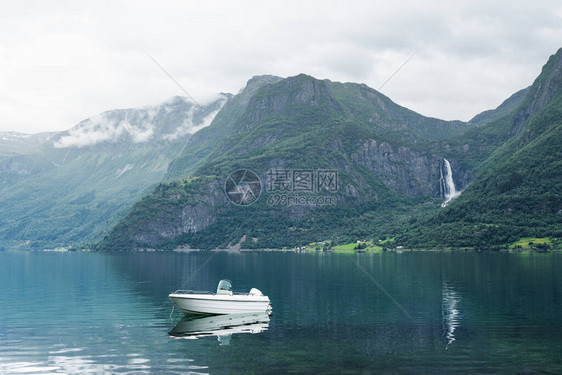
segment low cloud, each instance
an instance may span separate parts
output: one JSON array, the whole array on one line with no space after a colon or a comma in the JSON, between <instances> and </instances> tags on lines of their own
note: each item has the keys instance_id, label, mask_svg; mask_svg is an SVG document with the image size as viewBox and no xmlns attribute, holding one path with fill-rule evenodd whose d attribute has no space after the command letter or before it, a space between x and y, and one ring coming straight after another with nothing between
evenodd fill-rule
<instances>
[{"instance_id":1,"label":"low cloud","mask_svg":"<svg viewBox=\"0 0 562 375\"><path fill-rule=\"evenodd\" d=\"M67 135L63 136L53 144L55 148L81 147L92 146L99 143L106 142L115 142L124 137L129 137L133 143L139 143L146 142L151 139L154 134L153 125L147 122L140 127L134 126L126 120L119 121L117 122L111 118L110 112L95 116L84 121L75 127L69 130Z\"/></svg>"},{"instance_id":2,"label":"low cloud","mask_svg":"<svg viewBox=\"0 0 562 375\"><path fill-rule=\"evenodd\" d=\"M194 116L196 111L201 112L200 108L196 106L192 106L187 113L187 115L182 124L182 125L177 128L175 132L163 135L163 139L170 141L172 141L184 136L193 134L205 127L209 126L215 117L222 108L227 101L227 97L222 95L214 100L220 100L219 104L219 108L214 111L205 114L203 120L196 123L194 120Z\"/></svg>"},{"instance_id":3,"label":"low cloud","mask_svg":"<svg viewBox=\"0 0 562 375\"><path fill-rule=\"evenodd\" d=\"M142 107L137 109L132 109L108 111L92 117L83 121L67 132L54 142L54 148L68 148L73 147L78 148L90 146L105 142L116 142L122 140L127 140L133 143L144 143L154 139L172 141L192 134L209 125L217 114L227 101L227 97L223 95L215 96L213 101L205 105L216 109L211 112L205 112L198 106L193 104L183 97L175 97L159 105Z\"/></svg>"}]
</instances>

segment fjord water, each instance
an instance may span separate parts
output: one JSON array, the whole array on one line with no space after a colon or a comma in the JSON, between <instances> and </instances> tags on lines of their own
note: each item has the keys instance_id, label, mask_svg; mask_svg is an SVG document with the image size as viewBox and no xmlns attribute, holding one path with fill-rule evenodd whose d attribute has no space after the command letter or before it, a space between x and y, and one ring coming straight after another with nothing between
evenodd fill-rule
<instances>
[{"instance_id":1,"label":"fjord water","mask_svg":"<svg viewBox=\"0 0 562 375\"><path fill-rule=\"evenodd\" d=\"M562 254L455 253L305 254L283 253L40 253L0 252L0 373L81 373L120 372L143 373L304 373L417 373L562 373ZM256 286L271 298L273 311L268 329L260 333L234 333L229 340L212 336L189 340L174 338L168 334L182 316L174 312L170 319L171 305L166 294L176 289L213 290L221 278L232 279L235 290L244 291Z\"/></svg>"}]
</instances>

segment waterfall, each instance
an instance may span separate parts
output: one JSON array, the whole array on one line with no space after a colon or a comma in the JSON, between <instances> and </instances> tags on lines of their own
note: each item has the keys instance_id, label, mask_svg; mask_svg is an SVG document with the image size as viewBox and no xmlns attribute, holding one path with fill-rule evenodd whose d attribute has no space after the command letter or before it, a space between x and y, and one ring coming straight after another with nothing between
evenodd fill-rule
<instances>
[{"instance_id":1,"label":"waterfall","mask_svg":"<svg viewBox=\"0 0 562 375\"><path fill-rule=\"evenodd\" d=\"M454 183L452 169L450 163L447 159L443 159L445 168L445 176L441 167L440 174L440 183L441 181L440 187L442 195L446 200L442 203L442 207L447 206L450 201L459 195L460 195L461 191L457 191Z\"/></svg>"}]
</instances>

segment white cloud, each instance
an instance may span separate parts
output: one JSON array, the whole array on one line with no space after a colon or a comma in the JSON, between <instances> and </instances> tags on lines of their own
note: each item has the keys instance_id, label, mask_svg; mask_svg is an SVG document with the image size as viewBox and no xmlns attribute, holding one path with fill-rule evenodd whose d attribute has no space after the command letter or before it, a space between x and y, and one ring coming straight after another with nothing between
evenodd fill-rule
<instances>
[{"instance_id":1,"label":"white cloud","mask_svg":"<svg viewBox=\"0 0 562 375\"><path fill-rule=\"evenodd\" d=\"M209 125L218 113L224 104L225 103L224 101L222 106L218 109L214 111L209 113L200 124L194 125L190 128L189 129L189 134L193 134L200 130Z\"/></svg>"},{"instance_id":2,"label":"white cloud","mask_svg":"<svg viewBox=\"0 0 562 375\"><path fill-rule=\"evenodd\" d=\"M178 138L183 137L189 134L191 135L205 127L209 125L220 110L226 104L227 100L227 96L221 96L213 95L209 97L213 99L207 99L206 103L211 103L219 99L219 106L216 110L206 114L202 121L198 122L195 121L194 118L195 111L200 111L199 107L193 106L189 109L184 120L183 121L182 125L177 128L175 132L163 135L163 139L167 140L172 141Z\"/></svg>"},{"instance_id":3,"label":"white cloud","mask_svg":"<svg viewBox=\"0 0 562 375\"><path fill-rule=\"evenodd\" d=\"M109 113L103 113L84 121L77 126L69 130L67 135L62 136L60 139L54 142L54 147L58 148L79 147L91 146L103 142L116 142L120 137L128 135L134 143L140 143L145 142L151 139L154 133L153 125L149 122L143 122L141 126L133 126L127 120L117 121L111 118Z\"/></svg>"},{"instance_id":4,"label":"white cloud","mask_svg":"<svg viewBox=\"0 0 562 375\"><path fill-rule=\"evenodd\" d=\"M201 116L202 112L201 107L192 104L186 97L175 97L161 104L133 109L128 109L104 112L87 119L71 129L52 144L57 148L82 147L91 146L104 142L116 142L124 137L135 143L143 143L155 139L161 139L172 141L193 133L209 125L218 112L228 100L227 96L214 94L209 102L201 102L203 106L211 105L218 101L218 108L214 111ZM169 122L166 118L172 111L176 112L172 114L180 123Z\"/></svg>"},{"instance_id":5,"label":"white cloud","mask_svg":"<svg viewBox=\"0 0 562 375\"><path fill-rule=\"evenodd\" d=\"M182 93L147 57L147 51L198 101L216 92L237 92L251 76L265 73L287 76L304 72L318 77L341 81L357 81L377 89L410 54L415 53L415 57L382 91L393 99L424 114L438 117L468 119L478 112L497 105L515 91L532 83L549 56L559 48L562 31L562 3L556 0L482 2L470 0L454 1L364 1L356 0L327 2L294 0L266 2L244 0L232 1L125 1L116 2L47 2L37 1L3 2L0 7L0 130L31 132L68 129L83 119L106 110L152 104Z\"/></svg>"}]
</instances>

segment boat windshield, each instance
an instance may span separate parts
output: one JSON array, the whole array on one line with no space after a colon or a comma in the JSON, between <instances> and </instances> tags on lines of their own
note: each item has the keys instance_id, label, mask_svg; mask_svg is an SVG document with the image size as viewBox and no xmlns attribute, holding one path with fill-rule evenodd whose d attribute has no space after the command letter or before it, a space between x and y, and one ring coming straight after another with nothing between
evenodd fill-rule
<instances>
[{"instance_id":1,"label":"boat windshield","mask_svg":"<svg viewBox=\"0 0 562 375\"><path fill-rule=\"evenodd\" d=\"M232 295L232 284L230 280L221 280L218 285L216 294L220 295L223 294Z\"/></svg>"}]
</instances>

